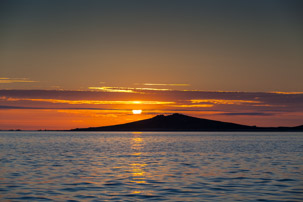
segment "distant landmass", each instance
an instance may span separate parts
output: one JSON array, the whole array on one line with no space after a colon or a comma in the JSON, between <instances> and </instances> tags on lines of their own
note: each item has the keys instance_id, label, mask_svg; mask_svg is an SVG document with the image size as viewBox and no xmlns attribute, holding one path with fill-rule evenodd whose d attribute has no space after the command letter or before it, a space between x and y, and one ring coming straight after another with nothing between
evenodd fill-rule
<instances>
[{"instance_id":1,"label":"distant landmass","mask_svg":"<svg viewBox=\"0 0 303 202\"><path fill-rule=\"evenodd\" d=\"M163 115L158 115L152 118L133 122L117 125L99 127L81 128L72 129L71 131L303 131L303 125L295 127L262 127L250 126L232 123L199 118L189 116L181 114L173 114L165 116Z\"/></svg>"}]
</instances>

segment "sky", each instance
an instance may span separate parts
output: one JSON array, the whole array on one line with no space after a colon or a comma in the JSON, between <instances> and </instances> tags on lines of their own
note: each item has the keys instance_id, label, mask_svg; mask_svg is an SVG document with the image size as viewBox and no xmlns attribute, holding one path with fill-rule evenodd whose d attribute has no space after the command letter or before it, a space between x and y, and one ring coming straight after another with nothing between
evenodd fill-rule
<instances>
[{"instance_id":1,"label":"sky","mask_svg":"<svg viewBox=\"0 0 303 202\"><path fill-rule=\"evenodd\" d=\"M228 1L218 0L127 0L81 0L1 0L0 5L0 129L68 129L72 128L109 125L149 118L157 114L181 113L199 117L251 125L266 126L294 126L303 124L303 87L302 83L303 67L303 2L299 0L232 0ZM139 115L132 115L132 109L142 109L143 113Z\"/></svg>"}]
</instances>

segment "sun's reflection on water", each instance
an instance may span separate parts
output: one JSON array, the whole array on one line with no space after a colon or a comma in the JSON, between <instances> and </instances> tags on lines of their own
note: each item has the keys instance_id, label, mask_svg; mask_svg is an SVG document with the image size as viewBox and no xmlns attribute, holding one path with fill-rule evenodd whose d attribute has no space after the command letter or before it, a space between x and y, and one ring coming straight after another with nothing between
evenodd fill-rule
<instances>
[{"instance_id":1,"label":"sun's reflection on water","mask_svg":"<svg viewBox=\"0 0 303 202\"><path fill-rule=\"evenodd\" d=\"M142 137L141 136L142 133L138 132L134 132L131 141L131 148L133 152L132 155L134 157L134 161L131 163L130 164L132 176L132 178L131 182L133 182L139 184L146 183L145 178L146 180L145 173L144 169L146 165L143 160L142 157L142 152L141 152L144 146L144 142Z\"/></svg>"},{"instance_id":2,"label":"sun's reflection on water","mask_svg":"<svg viewBox=\"0 0 303 202\"><path fill-rule=\"evenodd\" d=\"M146 193L146 189L145 191L140 190L140 186L146 184L146 165L147 165L144 158L142 154L142 151L145 145L144 138L141 137L142 132L134 132L132 133L133 135L131 141L131 146L133 159L130 163L131 180L130 181L132 184L133 182L135 186L135 190L132 191L132 194L149 194L151 193Z\"/></svg>"}]
</instances>

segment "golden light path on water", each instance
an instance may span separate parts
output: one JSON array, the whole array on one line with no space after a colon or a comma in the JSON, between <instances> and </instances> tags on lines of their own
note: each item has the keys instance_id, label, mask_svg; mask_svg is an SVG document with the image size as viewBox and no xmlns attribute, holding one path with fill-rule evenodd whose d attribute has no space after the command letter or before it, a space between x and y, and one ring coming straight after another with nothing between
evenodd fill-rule
<instances>
[{"instance_id":1,"label":"golden light path on water","mask_svg":"<svg viewBox=\"0 0 303 202\"><path fill-rule=\"evenodd\" d=\"M131 182L136 184L138 185L145 184L146 182L146 174L147 174L145 169L146 165L144 158L142 158L142 152L141 152L144 147L145 143L144 140L141 136L142 132L133 132L133 135L131 141L131 148L133 151L132 155L134 158L134 160L130 162L130 171L132 175L131 180ZM141 189L136 189L132 191L132 194L143 194L143 191L145 195L150 195L153 193L152 192L145 189L139 190Z\"/></svg>"}]
</instances>

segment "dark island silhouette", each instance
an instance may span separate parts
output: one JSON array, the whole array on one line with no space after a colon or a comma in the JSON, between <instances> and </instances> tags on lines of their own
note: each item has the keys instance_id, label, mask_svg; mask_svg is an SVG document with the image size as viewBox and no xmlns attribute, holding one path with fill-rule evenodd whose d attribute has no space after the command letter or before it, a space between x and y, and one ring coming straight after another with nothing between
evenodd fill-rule
<instances>
[{"instance_id":1,"label":"dark island silhouette","mask_svg":"<svg viewBox=\"0 0 303 202\"><path fill-rule=\"evenodd\" d=\"M163 115L158 115L152 118L133 122L123 124L108 126L99 127L79 128L73 129L70 131L303 131L303 125L295 127L262 127L250 126L232 123L212 120L193 117L181 114L174 114L165 116Z\"/></svg>"}]
</instances>

